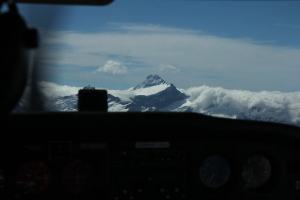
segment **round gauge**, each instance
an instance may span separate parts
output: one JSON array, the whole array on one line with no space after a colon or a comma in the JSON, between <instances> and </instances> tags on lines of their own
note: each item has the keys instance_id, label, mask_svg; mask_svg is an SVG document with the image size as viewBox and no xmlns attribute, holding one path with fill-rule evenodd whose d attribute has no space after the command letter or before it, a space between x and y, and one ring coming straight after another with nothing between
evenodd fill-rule
<instances>
[{"instance_id":1,"label":"round gauge","mask_svg":"<svg viewBox=\"0 0 300 200\"><path fill-rule=\"evenodd\" d=\"M6 179L3 169L0 168L0 190L4 188L5 187Z\"/></svg>"},{"instance_id":2,"label":"round gauge","mask_svg":"<svg viewBox=\"0 0 300 200\"><path fill-rule=\"evenodd\" d=\"M42 162L36 161L31 161L33 162L29 162L22 165L17 172L16 177L16 184L21 191L25 194L29 194L36 195L40 194L46 191L49 187L52 181L52 176L50 171L46 165Z\"/></svg>"},{"instance_id":3,"label":"round gauge","mask_svg":"<svg viewBox=\"0 0 300 200\"><path fill-rule=\"evenodd\" d=\"M243 163L241 174L242 179L245 184L245 188L258 188L264 186L270 178L272 169L270 161L265 157L261 155L255 155L250 157Z\"/></svg>"},{"instance_id":4,"label":"round gauge","mask_svg":"<svg viewBox=\"0 0 300 200\"><path fill-rule=\"evenodd\" d=\"M213 155L208 157L203 161L201 166L200 167L199 173L200 179L204 185L210 188L218 188L224 185L228 182L231 172L230 166L227 160L227 159L220 155Z\"/></svg>"},{"instance_id":5,"label":"round gauge","mask_svg":"<svg viewBox=\"0 0 300 200\"><path fill-rule=\"evenodd\" d=\"M75 160L70 164L66 167L62 174L62 183L66 190L72 194L79 194L84 192L91 188L95 179L95 172L92 166L85 162L81 160Z\"/></svg>"}]
</instances>

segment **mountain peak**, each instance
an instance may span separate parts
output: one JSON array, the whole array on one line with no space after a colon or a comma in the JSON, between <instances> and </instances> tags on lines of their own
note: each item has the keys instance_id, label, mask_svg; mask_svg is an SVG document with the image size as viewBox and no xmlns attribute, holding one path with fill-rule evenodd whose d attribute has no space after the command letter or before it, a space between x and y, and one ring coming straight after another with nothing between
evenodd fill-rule
<instances>
[{"instance_id":1,"label":"mountain peak","mask_svg":"<svg viewBox=\"0 0 300 200\"><path fill-rule=\"evenodd\" d=\"M158 85L167 84L160 76L153 74L152 74L148 76L147 77L142 83L137 85L133 90L139 89L142 88L146 88Z\"/></svg>"},{"instance_id":2,"label":"mountain peak","mask_svg":"<svg viewBox=\"0 0 300 200\"><path fill-rule=\"evenodd\" d=\"M86 86L82 89L96 90L94 89L96 88L90 85Z\"/></svg>"}]
</instances>

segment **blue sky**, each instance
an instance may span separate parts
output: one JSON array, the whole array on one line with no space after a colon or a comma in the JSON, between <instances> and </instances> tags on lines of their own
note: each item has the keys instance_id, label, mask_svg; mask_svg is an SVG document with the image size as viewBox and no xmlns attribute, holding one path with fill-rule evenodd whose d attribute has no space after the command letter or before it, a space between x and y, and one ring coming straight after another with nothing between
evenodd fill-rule
<instances>
[{"instance_id":1,"label":"blue sky","mask_svg":"<svg viewBox=\"0 0 300 200\"><path fill-rule=\"evenodd\" d=\"M130 1L120 0L114 2L110 5L102 7L84 6L49 6L20 4L19 8L29 25L40 28L42 43L40 61L44 73L43 80L65 85L78 86L93 85L97 87L112 89L127 89L143 81L148 74L158 74L168 82L173 83L180 88L187 88L206 84L213 87L222 87L228 89L260 91L264 90L288 92L299 91L300 57L300 1L170 1L154 1L150 0L138 1Z\"/></svg>"}]
</instances>

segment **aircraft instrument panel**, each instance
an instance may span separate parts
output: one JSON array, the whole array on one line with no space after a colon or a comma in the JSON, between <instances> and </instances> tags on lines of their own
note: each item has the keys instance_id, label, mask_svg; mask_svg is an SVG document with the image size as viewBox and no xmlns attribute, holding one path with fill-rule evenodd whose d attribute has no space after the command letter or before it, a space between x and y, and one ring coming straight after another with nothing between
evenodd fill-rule
<instances>
[{"instance_id":1,"label":"aircraft instrument panel","mask_svg":"<svg viewBox=\"0 0 300 200\"><path fill-rule=\"evenodd\" d=\"M259 122L241 121L212 118L195 114L146 114L144 118L134 114L128 118L136 123L129 124L123 113L107 115L98 114L74 115L68 115L59 119L54 113L43 117L48 123L35 124L39 122L35 114L26 118L21 115L11 116L6 125L12 130L10 136L17 130L21 131L13 137L4 137L0 142L0 199L49 199L132 200L139 199L150 200L154 199L161 200L235 199L300 199L300 133L299 128L283 125ZM153 118L171 118L165 123L154 123ZM13 126L13 122L19 122L19 127ZM115 126L109 126L113 118ZM73 123L65 125L61 121Z\"/></svg>"}]
</instances>

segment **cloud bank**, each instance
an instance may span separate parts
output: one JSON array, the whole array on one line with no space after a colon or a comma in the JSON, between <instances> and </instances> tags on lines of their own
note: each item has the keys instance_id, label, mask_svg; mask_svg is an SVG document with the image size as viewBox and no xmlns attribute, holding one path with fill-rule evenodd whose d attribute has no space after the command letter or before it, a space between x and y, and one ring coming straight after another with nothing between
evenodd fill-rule
<instances>
[{"instance_id":1,"label":"cloud bank","mask_svg":"<svg viewBox=\"0 0 300 200\"><path fill-rule=\"evenodd\" d=\"M227 116L232 118L257 120L278 122L292 124L300 126L300 92L287 93L277 92L279 91L271 92L265 91L259 92L255 92L239 90L229 90L217 87L200 86L202 87L194 87L182 91L191 97L182 105L182 107L187 106L191 107L194 112L203 113L213 115Z\"/></svg>"},{"instance_id":2,"label":"cloud bank","mask_svg":"<svg viewBox=\"0 0 300 200\"><path fill-rule=\"evenodd\" d=\"M64 85L60 85L50 82L49 82L42 81L38 83L38 87L39 89L46 98L50 100L61 97L66 96L75 95L73 94L78 94L78 90L83 88L79 87L76 87Z\"/></svg>"}]
</instances>

